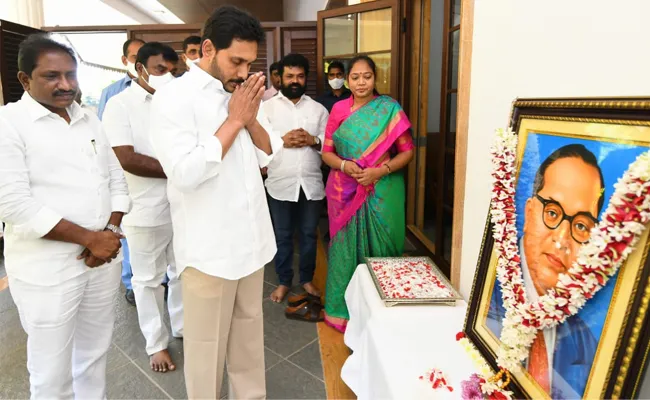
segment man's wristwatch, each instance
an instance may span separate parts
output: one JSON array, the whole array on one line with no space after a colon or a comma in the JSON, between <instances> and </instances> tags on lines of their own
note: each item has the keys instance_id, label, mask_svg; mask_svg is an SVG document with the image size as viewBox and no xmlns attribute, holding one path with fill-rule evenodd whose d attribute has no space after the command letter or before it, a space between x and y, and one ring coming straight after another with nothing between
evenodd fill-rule
<instances>
[{"instance_id":1,"label":"man's wristwatch","mask_svg":"<svg viewBox=\"0 0 650 400\"><path fill-rule=\"evenodd\" d=\"M313 137L314 145L312 146L319 147L321 146L321 142L319 138L320 137L314 136Z\"/></svg>"},{"instance_id":2,"label":"man's wristwatch","mask_svg":"<svg viewBox=\"0 0 650 400\"><path fill-rule=\"evenodd\" d=\"M106 230L108 230L118 235L123 236L123 232L120 227L116 226L112 224L108 224L105 229Z\"/></svg>"}]
</instances>

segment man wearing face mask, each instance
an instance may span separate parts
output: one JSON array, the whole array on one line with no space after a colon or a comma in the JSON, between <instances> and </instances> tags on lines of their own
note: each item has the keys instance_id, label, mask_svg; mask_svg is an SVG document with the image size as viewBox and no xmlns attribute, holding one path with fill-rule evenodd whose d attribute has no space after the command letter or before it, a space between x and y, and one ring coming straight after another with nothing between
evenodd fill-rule
<instances>
[{"instance_id":1,"label":"man wearing face mask","mask_svg":"<svg viewBox=\"0 0 650 400\"><path fill-rule=\"evenodd\" d=\"M135 64L138 51L145 42L139 39L129 39L123 45L123 49L122 62L127 69L127 75L123 78L103 89L98 106L98 116L101 121L102 119L105 107L109 99L114 96L123 91L130 86L132 81L137 75L135 68ZM134 306L136 305L134 293L132 289L131 279L132 275L130 261L129 247L126 239L122 239L121 242L123 248L124 258L122 265L122 281L126 289L125 298L128 303Z\"/></svg>"},{"instance_id":2,"label":"man wearing face mask","mask_svg":"<svg viewBox=\"0 0 650 400\"><path fill-rule=\"evenodd\" d=\"M124 170L133 202L133 211L123 222L123 228L130 243L133 288L138 306L137 310L141 330L146 340L146 351L150 358L151 368L158 373L176 369L167 350L169 339L164 318L164 289L161 284L166 272L169 278L168 306L173 337L182 337L183 325L183 314L180 282L177 278L172 242L173 234L170 209L166 191L167 179L162 167L155 157L150 141L149 131L152 94L173 79L171 71L180 58L172 48L157 42L149 42L141 47L137 54L136 65L137 77L129 88L112 98L107 104L103 120L103 124L112 146Z\"/></svg>"},{"instance_id":3,"label":"man wearing face mask","mask_svg":"<svg viewBox=\"0 0 650 400\"><path fill-rule=\"evenodd\" d=\"M317 227L325 194L321 166L322 162L320 152L329 114L323 106L304 94L306 89L306 82L309 72L309 61L301 54L289 54L282 59L279 70L281 78L281 91L271 99L263 103L262 108L273 129L273 133L281 137L284 143L284 148L281 160L274 160L269 166L266 184L278 251L275 258L275 266L280 285L271 295L271 300L278 303L283 301L293 284L293 275L294 233L298 229L300 252L300 283L308 294L320 297L320 292L312 283L316 261ZM286 315L290 317L309 320L319 314L300 307Z\"/></svg>"},{"instance_id":4,"label":"man wearing face mask","mask_svg":"<svg viewBox=\"0 0 650 400\"><path fill-rule=\"evenodd\" d=\"M330 112L335 103L341 100L349 98L351 95L351 91L344 86L345 80L345 66L339 61L333 61L328 68L328 82L331 90L320 96L315 100L320 103L327 109L328 113Z\"/></svg>"},{"instance_id":5,"label":"man wearing face mask","mask_svg":"<svg viewBox=\"0 0 650 400\"><path fill-rule=\"evenodd\" d=\"M266 398L262 307L263 268L275 255L276 245L260 169L266 167L282 148L282 139L268 133L271 129L260 107L266 77L260 73L247 76L265 36L261 23L248 13L232 6L222 6L214 11L204 26L200 61L185 74L158 91L153 99L150 131L153 148L169 180L168 193L171 209L177 265L183 288L185 378L188 398L219 398L226 359L232 398L259 399Z\"/></svg>"},{"instance_id":6,"label":"man wearing face mask","mask_svg":"<svg viewBox=\"0 0 650 400\"><path fill-rule=\"evenodd\" d=\"M183 42L183 54L181 54L181 59L187 64L188 70L194 66L195 61L199 59L199 54L201 43L201 37L193 35L186 38Z\"/></svg>"}]
</instances>

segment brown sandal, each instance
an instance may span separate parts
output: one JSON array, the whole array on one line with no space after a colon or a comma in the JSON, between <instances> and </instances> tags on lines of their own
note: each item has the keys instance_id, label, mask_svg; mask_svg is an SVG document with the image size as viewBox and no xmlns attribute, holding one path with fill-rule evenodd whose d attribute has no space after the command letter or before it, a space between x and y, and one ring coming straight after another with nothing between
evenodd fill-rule
<instances>
[{"instance_id":1,"label":"brown sandal","mask_svg":"<svg viewBox=\"0 0 650 400\"><path fill-rule=\"evenodd\" d=\"M296 307L305 302L314 303L318 304L322 306L321 297L313 295L305 292L305 293L299 295L291 296L287 297L288 307Z\"/></svg>"},{"instance_id":2,"label":"brown sandal","mask_svg":"<svg viewBox=\"0 0 650 400\"><path fill-rule=\"evenodd\" d=\"M322 305L306 301L295 307L287 307L285 311L285 318L290 319L303 321L310 322L320 322L324 320L324 314Z\"/></svg>"}]
</instances>

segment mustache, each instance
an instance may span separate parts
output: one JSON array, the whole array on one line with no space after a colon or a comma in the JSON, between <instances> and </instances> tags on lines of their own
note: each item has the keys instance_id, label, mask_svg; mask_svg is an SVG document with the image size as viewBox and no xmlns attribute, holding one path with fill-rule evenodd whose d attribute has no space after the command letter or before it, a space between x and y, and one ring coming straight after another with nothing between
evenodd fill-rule
<instances>
[{"instance_id":1,"label":"mustache","mask_svg":"<svg viewBox=\"0 0 650 400\"><path fill-rule=\"evenodd\" d=\"M294 84L291 84L287 86L284 87L291 89L296 89L304 87L302 85L297 83L292 83Z\"/></svg>"},{"instance_id":2,"label":"mustache","mask_svg":"<svg viewBox=\"0 0 650 400\"><path fill-rule=\"evenodd\" d=\"M56 90L53 92L53 96L57 97L64 96L68 96L72 95L72 96L76 95L77 91L75 90L66 91L62 90Z\"/></svg>"},{"instance_id":3,"label":"mustache","mask_svg":"<svg viewBox=\"0 0 650 400\"><path fill-rule=\"evenodd\" d=\"M243 84L245 81L246 80L239 78L235 78L237 79L231 79L227 82L239 85Z\"/></svg>"}]
</instances>

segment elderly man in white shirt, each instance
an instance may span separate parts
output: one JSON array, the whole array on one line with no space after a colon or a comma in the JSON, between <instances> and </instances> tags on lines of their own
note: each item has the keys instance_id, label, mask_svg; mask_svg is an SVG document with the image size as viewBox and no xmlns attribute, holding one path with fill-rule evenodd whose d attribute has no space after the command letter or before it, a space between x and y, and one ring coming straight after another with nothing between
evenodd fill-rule
<instances>
[{"instance_id":1,"label":"elderly man in white shirt","mask_svg":"<svg viewBox=\"0 0 650 400\"><path fill-rule=\"evenodd\" d=\"M258 73L248 77L250 66L256 60L258 44L264 39L264 31L256 18L232 6L224 6L217 9L205 24L202 57L195 68L156 92L152 105L151 138L155 152L169 180L168 193L171 208L177 266L181 278L184 310L184 366L188 398L219 398L225 360L227 360L231 398L261 399L266 397L262 308L263 268L274 256L276 248L266 197L259 169L266 166L282 147L282 140L267 133L270 129L259 109L264 89L264 76Z\"/></svg>"},{"instance_id":2,"label":"elderly man in white shirt","mask_svg":"<svg viewBox=\"0 0 650 400\"><path fill-rule=\"evenodd\" d=\"M123 219L123 228L129 240L132 272L132 283L136 301L140 328L146 340L146 351L150 358L151 368L158 373L176 369L167 350L169 339L168 329L164 321L164 289L161 284L166 272L169 278L168 306L173 337L182 337L183 323L181 286L177 276L172 243L173 233L170 208L167 196L167 179L162 167L156 158L151 144L149 132L151 101L155 91L173 79L171 71L180 58L171 47L157 42L148 42L138 50L136 65L137 77L129 88L109 100L102 121L109 140L125 172L133 203L133 210Z\"/></svg>"},{"instance_id":3,"label":"elderly man in white shirt","mask_svg":"<svg viewBox=\"0 0 650 400\"><path fill-rule=\"evenodd\" d=\"M74 100L78 88L76 59L72 50L44 35L32 35L21 44L18 56L19 80L26 91L20 101L0 108L0 219L6 223L5 249L6 267L11 294L18 309L22 326L27 334L27 367L30 374L31 398L74 398L100 399L106 396L106 357L111 341L115 316L114 307L120 280L120 225L123 214L129 211L130 201L123 172L97 117L82 109Z\"/></svg>"},{"instance_id":4,"label":"elderly man in white shirt","mask_svg":"<svg viewBox=\"0 0 650 400\"><path fill-rule=\"evenodd\" d=\"M315 296L320 296L320 292L312 283L316 262L317 228L325 195L321 166L322 162L320 152L329 113L323 106L304 94L306 89L306 80L309 73L309 61L301 54L289 54L283 58L280 64L281 90L275 97L263 103L262 108L269 121L274 133L284 141L284 149L281 159L273 161L269 166L266 184L278 251L275 257L275 266L280 285L271 293L271 299L276 302L282 302L293 285L294 232L298 231L300 254L299 268L300 282L306 292ZM299 308L293 316L300 319L309 318L312 313L301 313Z\"/></svg>"}]
</instances>

